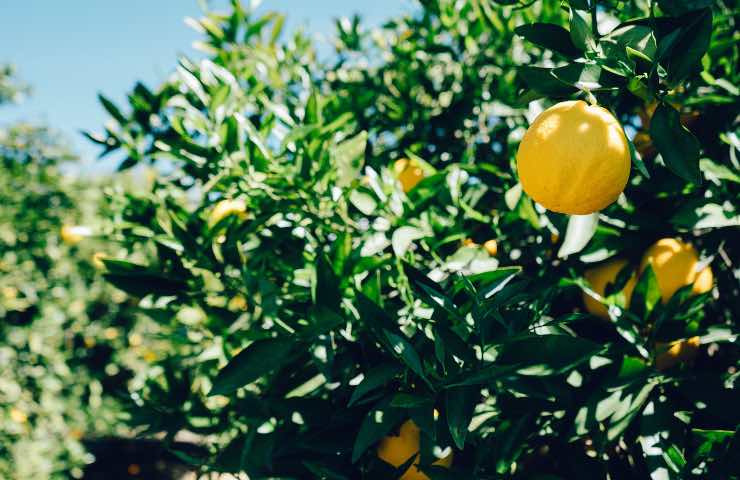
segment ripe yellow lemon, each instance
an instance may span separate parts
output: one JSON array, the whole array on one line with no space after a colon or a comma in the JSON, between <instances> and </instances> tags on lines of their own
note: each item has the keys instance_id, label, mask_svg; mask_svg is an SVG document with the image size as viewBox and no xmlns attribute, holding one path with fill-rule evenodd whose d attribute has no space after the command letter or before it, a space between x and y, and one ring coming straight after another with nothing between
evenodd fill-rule
<instances>
[{"instance_id":1,"label":"ripe yellow lemon","mask_svg":"<svg viewBox=\"0 0 740 480\"><path fill-rule=\"evenodd\" d=\"M218 202L209 215L208 225L212 227L229 215L236 215L242 217L245 215L246 209L246 204L244 200L239 199L233 200L226 199Z\"/></svg>"},{"instance_id":2,"label":"ripe yellow lemon","mask_svg":"<svg viewBox=\"0 0 740 480\"><path fill-rule=\"evenodd\" d=\"M379 444L377 450L378 457L387 463L396 467L400 466L407 462L414 454L416 458L413 463L398 480L429 480L429 477L418 469L419 459L420 437L420 429L411 419L402 424L397 435L392 434L383 438ZM440 466L449 468L453 460L453 453L451 452L447 456L436 461L434 464Z\"/></svg>"},{"instance_id":3,"label":"ripe yellow lemon","mask_svg":"<svg viewBox=\"0 0 740 480\"><path fill-rule=\"evenodd\" d=\"M483 244L484 249L492 256L496 256L498 249L497 241L494 239L490 239Z\"/></svg>"},{"instance_id":4,"label":"ripe yellow lemon","mask_svg":"<svg viewBox=\"0 0 740 480\"><path fill-rule=\"evenodd\" d=\"M673 238L663 238L652 245L644 254L640 267L641 273L649 263L655 272L663 303L667 302L676 291L686 285L693 284L692 290L694 294L704 293L711 290L713 282L713 273L710 266L705 267L700 271L696 271L699 260L698 254L692 245Z\"/></svg>"},{"instance_id":5,"label":"ripe yellow lemon","mask_svg":"<svg viewBox=\"0 0 740 480\"><path fill-rule=\"evenodd\" d=\"M394 164L393 169L401 185L404 192L407 192L414 188L424 177L424 171L418 163L413 160L403 158L398 160Z\"/></svg>"},{"instance_id":6,"label":"ripe yellow lemon","mask_svg":"<svg viewBox=\"0 0 740 480\"><path fill-rule=\"evenodd\" d=\"M672 367L680 363L693 360L696 356L700 343L700 337L695 336L685 340L679 340L667 343L656 342L656 349L658 353L655 360L656 369L661 371Z\"/></svg>"},{"instance_id":7,"label":"ripe yellow lemon","mask_svg":"<svg viewBox=\"0 0 740 480\"><path fill-rule=\"evenodd\" d=\"M607 285L615 281L620 271L627 265L627 261L623 259L617 259L605 263L585 272L584 276L589 283L592 290L602 296L604 296ZM586 310L592 314L604 318L609 318L607 307L583 291L583 299ZM625 298L625 307L629 306L629 304L633 290L636 284L636 279L633 274L627 282L622 290Z\"/></svg>"},{"instance_id":8,"label":"ripe yellow lemon","mask_svg":"<svg viewBox=\"0 0 740 480\"><path fill-rule=\"evenodd\" d=\"M621 126L609 111L601 107L578 100L561 102L542 112L529 127L522 140L517 155L517 167L520 181L525 192L537 202L549 210L569 214L587 214L599 211L615 201L626 185L630 172L630 155L629 146Z\"/></svg>"}]
</instances>

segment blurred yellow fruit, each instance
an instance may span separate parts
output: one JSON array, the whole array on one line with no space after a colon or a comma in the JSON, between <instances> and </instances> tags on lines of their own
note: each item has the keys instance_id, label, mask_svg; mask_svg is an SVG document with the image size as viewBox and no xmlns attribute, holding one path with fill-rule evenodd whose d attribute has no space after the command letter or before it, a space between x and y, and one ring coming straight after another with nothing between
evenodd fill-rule
<instances>
[{"instance_id":1,"label":"blurred yellow fruit","mask_svg":"<svg viewBox=\"0 0 740 480\"><path fill-rule=\"evenodd\" d=\"M496 240L494 239L490 239L483 244L484 249L492 256L496 256L498 251L498 245Z\"/></svg>"},{"instance_id":2,"label":"blurred yellow fruit","mask_svg":"<svg viewBox=\"0 0 740 480\"><path fill-rule=\"evenodd\" d=\"M640 267L640 273L650 264L655 272L663 303L668 301L675 292L683 286L693 284L693 294L704 293L711 290L713 282L713 274L710 266L706 266L701 271L697 271L699 260L698 254L692 245L673 238L663 238L652 245L644 254Z\"/></svg>"},{"instance_id":3,"label":"blurred yellow fruit","mask_svg":"<svg viewBox=\"0 0 740 480\"><path fill-rule=\"evenodd\" d=\"M245 216L246 210L246 205L245 201L240 199L234 200L225 199L218 202L210 213L208 223L210 227L212 227L220 222L221 220L230 215L236 215L242 218Z\"/></svg>"},{"instance_id":4,"label":"blurred yellow fruit","mask_svg":"<svg viewBox=\"0 0 740 480\"><path fill-rule=\"evenodd\" d=\"M696 357L700 343L700 337L695 336L685 340L679 340L668 343L656 342L656 350L658 353L655 360L655 365L657 370L664 370L672 367L680 363L691 361Z\"/></svg>"},{"instance_id":5,"label":"blurred yellow fruit","mask_svg":"<svg viewBox=\"0 0 740 480\"><path fill-rule=\"evenodd\" d=\"M19 423L24 423L27 421L28 417L26 413L21 410L14 407L13 406L10 410L10 417L14 422Z\"/></svg>"},{"instance_id":6,"label":"blurred yellow fruit","mask_svg":"<svg viewBox=\"0 0 740 480\"><path fill-rule=\"evenodd\" d=\"M408 192L412 189L424 178L424 174L423 170L416 161L407 159L398 159L394 164L393 169L401 185L404 192Z\"/></svg>"},{"instance_id":7,"label":"blurred yellow fruit","mask_svg":"<svg viewBox=\"0 0 740 480\"><path fill-rule=\"evenodd\" d=\"M107 254L103 252L95 252L92 257L92 262L95 267L99 270L101 270L105 269L105 264L103 260L108 258Z\"/></svg>"},{"instance_id":8,"label":"blurred yellow fruit","mask_svg":"<svg viewBox=\"0 0 740 480\"><path fill-rule=\"evenodd\" d=\"M18 292L18 290L14 287L2 287L1 292L2 290L2 296L10 300L17 298Z\"/></svg>"},{"instance_id":9,"label":"blurred yellow fruit","mask_svg":"<svg viewBox=\"0 0 740 480\"><path fill-rule=\"evenodd\" d=\"M621 126L609 111L601 107L578 100L558 103L541 113L530 126L522 139L517 155L518 174L524 191L536 201L549 210L569 214L587 214L599 211L615 201L623 190L629 178L631 158L628 143Z\"/></svg>"},{"instance_id":10,"label":"blurred yellow fruit","mask_svg":"<svg viewBox=\"0 0 740 480\"><path fill-rule=\"evenodd\" d=\"M242 311L247 309L248 305L247 301L243 295L238 294L231 298L228 303L227 308L232 311Z\"/></svg>"},{"instance_id":11,"label":"blurred yellow fruit","mask_svg":"<svg viewBox=\"0 0 740 480\"><path fill-rule=\"evenodd\" d=\"M84 238L92 235L92 231L89 227L85 226L73 225L64 225L61 229L60 234L61 240L65 243L69 245L74 245L80 243Z\"/></svg>"},{"instance_id":12,"label":"blurred yellow fruit","mask_svg":"<svg viewBox=\"0 0 740 480\"><path fill-rule=\"evenodd\" d=\"M429 480L429 477L415 467L419 464L420 430L412 420L408 420L400 426L398 435L391 434L382 439L377 449L377 454L380 459L393 466L398 467L402 465L415 455L416 459L404 474L398 480ZM453 454L451 451L447 456L436 461L433 465L438 465L444 467L450 467L453 460Z\"/></svg>"},{"instance_id":13,"label":"blurred yellow fruit","mask_svg":"<svg viewBox=\"0 0 740 480\"><path fill-rule=\"evenodd\" d=\"M129 333L128 340L130 346L135 347L140 346L143 342L143 338L141 334L135 332L130 334Z\"/></svg>"},{"instance_id":14,"label":"blurred yellow fruit","mask_svg":"<svg viewBox=\"0 0 740 480\"><path fill-rule=\"evenodd\" d=\"M151 350L147 350L143 353L142 357L146 362L150 363L154 362L157 358L157 355Z\"/></svg>"},{"instance_id":15,"label":"blurred yellow fruit","mask_svg":"<svg viewBox=\"0 0 740 480\"><path fill-rule=\"evenodd\" d=\"M117 338L119 334L118 330L113 327L109 327L104 330L103 335L107 340L113 340Z\"/></svg>"},{"instance_id":16,"label":"blurred yellow fruit","mask_svg":"<svg viewBox=\"0 0 740 480\"><path fill-rule=\"evenodd\" d=\"M602 296L604 296L607 285L613 283L616 279L620 271L627 265L627 261L623 259L615 259L593 268L586 271L584 276L589 283L592 290ZM583 301L587 311L592 314L604 318L609 318L607 307L585 292L583 292ZM633 274L627 282L622 290L625 298L625 307L628 307L633 290L636 284L636 278Z\"/></svg>"},{"instance_id":17,"label":"blurred yellow fruit","mask_svg":"<svg viewBox=\"0 0 740 480\"><path fill-rule=\"evenodd\" d=\"M469 238L468 238L463 241L463 246L468 247L476 247L479 245L471 239Z\"/></svg>"},{"instance_id":18,"label":"blurred yellow fruit","mask_svg":"<svg viewBox=\"0 0 740 480\"><path fill-rule=\"evenodd\" d=\"M127 469L127 473L132 476L136 476L140 474L141 472L141 468L139 464L130 464Z\"/></svg>"}]
</instances>

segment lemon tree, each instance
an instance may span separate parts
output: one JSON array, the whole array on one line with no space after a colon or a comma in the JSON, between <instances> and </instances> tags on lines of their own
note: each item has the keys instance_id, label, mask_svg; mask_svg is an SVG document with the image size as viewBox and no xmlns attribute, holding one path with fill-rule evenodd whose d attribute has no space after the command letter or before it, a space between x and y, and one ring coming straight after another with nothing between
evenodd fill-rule
<instances>
[{"instance_id":1,"label":"lemon tree","mask_svg":"<svg viewBox=\"0 0 740 480\"><path fill-rule=\"evenodd\" d=\"M123 155L122 169L144 164L158 172L148 191L119 193L109 238L127 249L128 256L102 260L108 282L138 299L138 312L155 321L166 343L145 383L132 386L132 424L169 442L188 431L204 449L203 454L178 453L197 470L248 474L250 478L737 478L731 452L737 449L737 265L737 48L734 10L726 2L467 1L421 1L412 12L370 30L357 18L338 21L333 56L319 60L309 37L283 32L283 16L232 3L229 11L189 21L203 34L200 59L180 58L170 79L158 86L134 85L125 108L101 99L112 120L104 132L87 134L108 153ZM653 255L651 246L664 237L692 246L683 267L695 269L673 289L664 280L672 261ZM713 275L695 292L694 280L709 266ZM700 118L689 129L682 116Z\"/></svg>"}]
</instances>

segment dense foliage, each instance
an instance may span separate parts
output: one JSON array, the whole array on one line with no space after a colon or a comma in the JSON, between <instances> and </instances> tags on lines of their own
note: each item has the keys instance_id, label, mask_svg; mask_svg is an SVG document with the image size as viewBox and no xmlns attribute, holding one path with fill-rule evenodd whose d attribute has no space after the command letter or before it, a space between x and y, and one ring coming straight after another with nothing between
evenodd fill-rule
<instances>
[{"instance_id":1,"label":"dense foliage","mask_svg":"<svg viewBox=\"0 0 740 480\"><path fill-rule=\"evenodd\" d=\"M88 238L78 244L60 232L84 221L87 225L79 231L98 227L97 218L104 206L101 183L74 180L60 172L61 164L77 161L57 135L48 128L19 123L0 128L0 477L6 479L35 479L80 477L85 464L91 461L82 444L83 439L129 430L120 426L120 405L115 396L125 394L128 382L147 362L135 359L136 351L127 349L140 334L134 326L135 313L125 295L104 282L92 259L97 249L107 248L99 239ZM7 78L0 82L8 86L8 99L17 98L13 83Z\"/></svg>"},{"instance_id":2,"label":"dense foliage","mask_svg":"<svg viewBox=\"0 0 740 480\"><path fill-rule=\"evenodd\" d=\"M395 469L376 456L376 444L410 418L421 428L421 468L431 478L738 478L730 453L737 450L737 391L738 239L737 34L735 5L724 1L531 2L424 0L414 15L390 20L380 29L366 31L357 19L339 21L332 60L320 62L309 39L299 33L282 39L283 16L254 13L235 0L229 13L211 13L191 23L203 33L204 60L182 59L171 79L154 89L137 83L124 110L101 98L112 119L103 134L88 134L106 150L125 154L121 169L152 163L159 173L150 191L112 195L111 235L132 257L104 260L109 282L139 299L139 311L155 320L169 343L144 385L132 394L133 422L172 441L181 431L195 432L210 454L181 456L204 470L247 472L250 478L392 478L401 474L415 458ZM513 159L525 129L546 106L572 97L597 102L615 114L631 141L633 169L627 188L617 202L595 215L569 217L544 210L522 192ZM653 267L640 268L629 306L620 291L650 245L662 237L678 237L693 244L715 275L712 291L693 295L689 284L664 301ZM627 264L605 296L596 295L585 277L586 269L617 257ZM686 338L699 352L672 362L658 361L667 343ZM607 320L583 311L583 291L609 306ZM430 466L441 450L454 451L452 469Z\"/></svg>"}]
</instances>

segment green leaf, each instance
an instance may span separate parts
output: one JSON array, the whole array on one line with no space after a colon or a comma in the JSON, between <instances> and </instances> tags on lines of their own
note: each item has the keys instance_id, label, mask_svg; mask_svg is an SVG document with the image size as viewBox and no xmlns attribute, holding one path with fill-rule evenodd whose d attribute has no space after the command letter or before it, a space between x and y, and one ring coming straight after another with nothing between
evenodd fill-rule
<instances>
[{"instance_id":1,"label":"green leaf","mask_svg":"<svg viewBox=\"0 0 740 480\"><path fill-rule=\"evenodd\" d=\"M627 138L625 133L625 137L627 140L630 151L631 162L633 166L635 166L642 175L649 179L650 175L644 162L641 156L635 147L633 141Z\"/></svg>"},{"instance_id":2,"label":"green leaf","mask_svg":"<svg viewBox=\"0 0 740 480\"><path fill-rule=\"evenodd\" d=\"M361 212L366 215L372 215L377 207L377 203L374 197L370 194L362 190L351 190L349 199L353 206Z\"/></svg>"},{"instance_id":3,"label":"green leaf","mask_svg":"<svg viewBox=\"0 0 740 480\"><path fill-rule=\"evenodd\" d=\"M187 284L184 280L172 278L145 266L122 260L110 259L103 259L107 272L103 275L108 281L118 288L131 294L138 296L143 296L154 293L162 296L175 295L184 292L187 288Z\"/></svg>"},{"instance_id":4,"label":"green leaf","mask_svg":"<svg viewBox=\"0 0 740 480\"><path fill-rule=\"evenodd\" d=\"M575 46L581 50L585 51L594 49L596 45L594 40L590 22L589 11L571 8L570 11L570 38Z\"/></svg>"},{"instance_id":5,"label":"green leaf","mask_svg":"<svg viewBox=\"0 0 740 480\"><path fill-rule=\"evenodd\" d=\"M98 98L101 103L107 112L121 125L127 125L127 119L121 112L115 104L102 94L98 94Z\"/></svg>"},{"instance_id":6,"label":"green leaf","mask_svg":"<svg viewBox=\"0 0 740 480\"><path fill-rule=\"evenodd\" d=\"M322 306L333 311L339 311L339 307L342 297L340 289L340 281L326 257L320 254L317 259L316 264L316 279L313 285L313 295L316 306Z\"/></svg>"},{"instance_id":7,"label":"green leaf","mask_svg":"<svg viewBox=\"0 0 740 480\"><path fill-rule=\"evenodd\" d=\"M649 263L640 276L633 292L630 303L630 311L634 312L640 319L645 319L650 313L661 298L661 294L656 275L651 265Z\"/></svg>"},{"instance_id":8,"label":"green leaf","mask_svg":"<svg viewBox=\"0 0 740 480\"><path fill-rule=\"evenodd\" d=\"M397 335L387 330L383 330L388 342L396 356L398 356L408 367L428 384L429 382L425 375L419 355L408 341L400 335Z\"/></svg>"},{"instance_id":9,"label":"green leaf","mask_svg":"<svg viewBox=\"0 0 740 480\"><path fill-rule=\"evenodd\" d=\"M537 45L547 49L552 50L567 57L574 58L579 57L582 53L573 42L569 31L559 25L547 23L535 23L533 24L526 24L515 28L515 33L521 36L527 40Z\"/></svg>"},{"instance_id":10,"label":"green leaf","mask_svg":"<svg viewBox=\"0 0 740 480\"><path fill-rule=\"evenodd\" d=\"M458 386L447 389L445 393L446 410L447 421L450 433L455 444L460 450L464 449L465 441L475 408L480 398L480 389L476 386Z\"/></svg>"},{"instance_id":11,"label":"green leaf","mask_svg":"<svg viewBox=\"0 0 740 480\"><path fill-rule=\"evenodd\" d=\"M706 8L712 6L715 2L715 0L657 0L661 10L671 15L676 16L683 15L690 12Z\"/></svg>"},{"instance_id":12,"label":"green leaf","mask_svg":"<svg viewBox=\"0 0 740 480\"><path fill-rule=\"evenodd\" d=\"M240 352L222 369L218 372L208 396L219 395L227 395L269 373L280 367L295 344L295 339L289 338L271 338L254 341Z\"/></svg>"},{"instance_id":13,"label":"green leaf","mask_svg":"<svg viewBox=\"0 0 740 480\"><path fill-rule=\"evenodd\" d=\"M734 170L728 166L720 164L706 158L699 161L700 169L703 173L706 179L717 183L721 180L725 180L737 183L740 183L740 173L736 169Z\"/></svg>"},{"instance_id":14,"label":"green leaf","mask_svg":"<svg viewBox=\"0 0 740 480\"><path fill-rule=\"evenodd\" d=\"M332 162L337 172L336 186L345 187L360 177L360 172L364 163L367 140L367 132L363 131L357 135L343 142L332 149Z\"/></svg>"},{"instance_id":15,"label":"green leaf","mask_svg":"<svg viewBox=\"0 0 740 480\"><path fill-rule=\"evenodd\" d=\"M517 71L527 85L533 90L541 95L559 97L567 96L575 92L576 88L561 81L552 74L552 69L539 67L525 66L517 68Z\"/></svg>"},{"instance_id":16,"label":"green leaf","mask_svg":"<svg viewBox=\"0 0 740 480\"><path fill-rule=\"evenodd\" d=\"M348 403L348 406L351 406L359 401L369 393L388 382L402 370L398 364L380 364L367 372L362 381L354 390Z\"/></svg>"},{"instance_id":17,"label":"green leaf","mask_svg":"<svg viewBox=\"0 0 740 480\"><path fill-rule=\"evenodd\" d=\"M393 233L391 242L395 255L402 258L414 240L418 240L428 235L420 228L409 226L402 226L394 231Z\"/></svg>"},{"instance_id":18,"label":"green leaf","mask_svg":"<svg viewBox=\"0 0 740 480\"><path fill-rule=\"evenodd\" d=\"M390 405L396 407L408 409L425 407L432 408L435 399L424 396L406 393L398 393L393 396Z\"/></svg>"},{"instance_id":19,"label":"green leaf","mask_svg":"<svg viewBox=\"0 0 740 480\"><path fill-rule=\"evenodd\" d=\"M409 264L405 262L403 264L404 271L415 291L431 306L436 308L440 307L454 318L460 318L460 314L457 307L449 296L440 285L433 281L426 275Z\"/></svg>"},{"instance_id":20,"label":"green leaf","mask_svg":"<svg viewBox=\"0 0 740 480\"><path fill-rule=\"evenodd\" d=\"M679 112L668 104L662 102L653 114L650 124L650 135L661 156L667 167L677 175L692 183L698 183L700 179L699 164L700 145L695 136L681 124Z\"/></svg>"},{"instance_id":21,"label":"green leaf","mask_svg":"<svg viewBox=\"0 0 740 480\"><path fill-rule=\"evenodd\" d=\"M671 217L670 222L680 228L687 230L732 227L740 226L740 216L730 202L727 202L722 205L701 200L688 202L684 205Z\"/></svg>"},{"instance_id":22,"label":"green leaf","mask_svg":"<svg viewBox=\"0 0 740 480\"><path fill-rule=\"evenodd\" d=\"M701 59L709 47L712 33L712 11L707 8L698 14L692 15L693 20L688 26L681 29L681 34L674 45L668 58L662 62L665 66L668 73L667 81L670 86L676 86L684 79L699 69L701 65Z\"/></svg>"},{"instance_id":23,"label":"green leaf","mask_svg":"<svg viewBox=\"0 0 740 480\"><path fill-rule=\"evenodd\" d=\"M390 433L393 428L397 426L404 420L407 412L403 409L397 408L390 406L390 397L381 400L373 409L371 409L365 417L361 425L354 443L352 454L352 462L356 462L365 451L371 446Z\"/></svg>"},{"instance_id":24,"label":"green leaf","mask_svg":"<svg viewBox=\"0 0 740 480\"><path fill-rule=\"evenodd\" d=\"M563 258L575 253L577 253L584 249L595 233L598 226L599 218L599 212L586 215L573 215L569 218L564 241L558 252L558 257Z\"/></svg>"},{"instance_id":25,"label":"green leaf","mask_svg":"<svg viewBox=\"0 0 740 480\"><path fill-rule=\"evenodd\" d=\"M594 90L608 85L611 81L608 77L608 72L605 72L599 65L580 63L573 63L562 67L556 68L552 70L552 75L565 83L580 89Z\"/></svg>"},{"instance_id":26,"label":"green leaf","mask_svg":"<svg viewBox=\"0 0 740 480\"><path fill-rule=\"evenodd\" d=\"M562 374L587 361L594 355L602 351L604 346L583 338L565 335L546 334L548 335L534 335L516 338L505 343L500 347L500 353L496 360L498 365L513 364L518 365L518 373L522 375L530 375L537 376Z\"/></svg>"}]
</instances>

